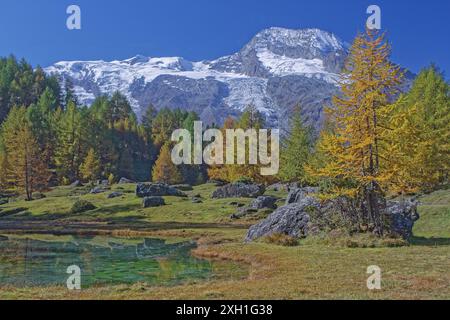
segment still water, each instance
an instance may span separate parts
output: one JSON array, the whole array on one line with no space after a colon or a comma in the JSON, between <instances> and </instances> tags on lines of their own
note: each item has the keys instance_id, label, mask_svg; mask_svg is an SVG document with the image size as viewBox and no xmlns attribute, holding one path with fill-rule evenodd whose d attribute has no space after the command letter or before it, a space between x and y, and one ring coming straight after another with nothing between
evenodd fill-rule
<instances>
[{"instance_id":1,"label":"still water","mask_svg":"<svg viewBox=\"0 0 450 320\"><path fill-rule=\"evenodd\" d=\"M245 267L229 262L212 262L196 258L191 255L191 251L196 245L192 242L182 242L170 243L160 239L136 238L128 239L94 236L69 236L59 237L50 235L46 236L0 236L0 286L64 286L70 275L66 273L69 266L76 265L81 269L81 278L82 288L106 285L129 284L141 282L153 285L175 285L180 283L206 281L216 278L236 279L245 277L246 273Z\"/></svg>"}]
</instances>

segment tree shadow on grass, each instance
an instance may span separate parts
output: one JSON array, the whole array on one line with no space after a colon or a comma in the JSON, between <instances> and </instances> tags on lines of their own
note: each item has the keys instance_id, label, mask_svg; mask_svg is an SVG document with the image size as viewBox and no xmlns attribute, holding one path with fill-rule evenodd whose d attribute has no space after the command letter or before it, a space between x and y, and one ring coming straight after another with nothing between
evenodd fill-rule
<instances>
[{"instance_id":1,"label":"tree shadow on grass","mask_svg":"<svg viewBox=\"0 0 450 320\"><path fill-rule=\"evenodd\" d=\"M413 237L410 241L411 244L415 246L450 246L450 238L444 238L436 237L438 238L433 237L429 238L421 237Z\"/></svg>"}]
</instances>

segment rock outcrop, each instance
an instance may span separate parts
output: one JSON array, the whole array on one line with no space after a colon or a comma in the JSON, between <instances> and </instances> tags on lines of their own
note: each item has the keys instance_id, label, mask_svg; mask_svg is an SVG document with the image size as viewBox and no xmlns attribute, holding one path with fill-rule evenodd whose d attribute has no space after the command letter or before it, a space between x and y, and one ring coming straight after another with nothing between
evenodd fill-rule
<instances>
[{"instance_id":1,"label":"rock outcrop","mask_svg":"<svg viewBox=\"0 0 450 320\"><path fill-rule=\"evenodd\" d=\"M293 203L302 202L305 197L315 194L319 191L318 188L306 187L304 188L295 188L290 191L288 196L286 202L287 205Z\"/></svg>"},{"instance_id":2,"label":"rock outcrop","mask_svg":"<svg viewBox=\"0 0 450 320\"><path fill-rule=\"evenodd\" d=\"M313 195L319 190L313 188L302 188L291 191L287 199L285 206L281 207L274 212L266 219L258 224L251 227L245 240L248 242L267 236L274 234L284 234L296 238L300 238L315 234L327 229L327 226L322 224L327 220L332 221L332 217L349 209L350 203L342 198L328 201L324 203L319 203ZM414 224L419 218L417 207L418 204L412 199L399 201L388 201L383 212L389 223L389 235L397 237L401 237L406 240L411 238Z\"/></svg>"},{"instance_id":3,"label":"rock outcrop","mask_svg":"<svg viewBox=\"0 0 450 320\"><path fill-rule=\"evenodd\" d=\"M249 208L258 210L266 208L271 209L276 209L277 207L276 203L278 200L278 198L271 196L260 196L252 202L249 206Z\"/></svg>"},{"instance_id":4,"label":"rock outcrop","mask_svg":"<svg viewBox=\"0 0 450 320\"><path fill-rule=\"evenodd\" d=\"M266 219L260 223L251 227L248 232L245 241L250 242L262 237L269 236L275 234L282 234L290 236L294 238L302 238L307 236L308 232L308 226L310 221L310 217L308 213L308 206L314 203L306 202L302 205L297 203L288 205L281 207L274 212Z\"/></svg>"},{"instance_id":5,"label":"rock outcrop","mask_svg":"<svg viewBox=\"0 0 450 320\"><path fill-rule=\"evenodd\" d=\"M160 183L153 183L147 184L141 183L136 186L136 196L142 198L149 197L168 196L183 197L187 197L187 195L181 191L166 184Z\"/></svg>"},{"instance_id":6,"label":"rock outcrop","mask_svg":"<svg viewBox=\"0 0 450 320\"><path fill-rule=\"evenodd\" d=\"M254 184L236 183L232 183L219 188L212 194L212 198L216 199L235 198L255 198L263 195L265 191L265 187L262 185Z\"/></svg>"},{"instance_id":7,"label":"rock outcrop","mask_svg":"<svg viewBox=\"0 0 450 320\"><path fill-rule=\"evenodd\" d=\"M417 208L418 204L416 201L410 199L399 201L387 201L386 214L390 222L390 230L393 236L399 236L406 240L410 239L413 235L412 231L415 223L420 217Z\"/></svg>"}]
</instances>

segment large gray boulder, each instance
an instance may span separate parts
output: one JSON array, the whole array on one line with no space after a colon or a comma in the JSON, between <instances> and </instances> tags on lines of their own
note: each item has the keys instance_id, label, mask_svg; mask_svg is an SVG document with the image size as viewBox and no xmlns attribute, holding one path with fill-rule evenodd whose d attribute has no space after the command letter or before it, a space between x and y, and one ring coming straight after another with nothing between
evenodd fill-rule
<instances>
[{"instance_id":1,"label":"large gray boulder","mask_svg":"<svg viewBox=\"0 0 450 320\"><path fill-rule=\"evenodd\" d=\"M295 203L302 202L303 198L316 194L319 190L318 188L310 187L306 187L304 188L296 188L292 189L289 193L286 201L286 205Z\"/></svg>"},{"instance_id":2,"label":"large gray boulder","mask_svg":"<svg viewBox=\"0 0 450 320\"><path fill-rule=\"evenodd\" d=\"M249 206L249 208L258 210L266 208L271 209L276 209L277 207L276 203L278 200L278 198L271 196L260 196L252 202Z\"/></svg>"},{"instance_id":3,"label":"large gray boulder","mask_svg":"<svg viewBox=\"0 0 450 320\"><path fill-rule=\"evenodd\" d=\"M250 242L262 237L269 236L275 234L282 234L290 236L294 238L302 238L308 236L309 224L311 219L309 214L311 207L317 208L320 204L312 197L304 197L301 201L281 207L274 212L266 219L258 224L252 226L249 230L245 240L246 242Z\"/></svg>"},{"instance_id":4,"label":"large gray boulder","mask_svg":"<svg viewBox=\"0 0 450 320\"><path fill-rule=\"evenodd\" d=\"M187 195L181 191L166 184L160 183L153 183L147 184L141 183L136 186L136 196L142 198L146 197L165 196L187 197Z\"/></svg>"},{"instance_id":5,"label":"large gray boulder","mask_svg":"<svg viewBox=\"0 0 450 320\"><path fill-rule=\"evenodd\" d=\"M163 198L158 196L155 196L151 197L145 197L142 204L143 208L147 208L164 206L165 204L165 202Z\"/></svg>"},{"instance_id":6,"label":"large gray boulder","mask_svg":"<svg viewBox=\"0 0 450 320\"><path fill-rule=\"evenodd\" d=\"M267 188L268 191L282 191L289 192L294 189L298 189L299 187L299 183L293 182L295 183L276 183L269 186Z\"/></svg>"},{"instance_id":7,"label":"large gray boulder","mask_svg":"<svg viewBox=\"0 0 450 320\"><path fill-rule=\"evenodd\" d=\"M412 237L413 233L412 231L415 223L420 217L417 209L418 205L417 201L410 199L405 200L397 201L388 201L385 212L387 216L390 221L390 230L392 235L401 237L406 240L408 240Z\"/></svg>"},{"instance_id":8,"label":"large gray boulder","mask_svg":"<svg viewBox=\"0 0 450 320\"><path fill-rule=\"evenodd\" d=\"M212 198L216 199L235 198L255 198L264 194L266 188L262 185L254 184L236 183L232 183L219 188L212 194Z\"/></svg>"}]
</instances>

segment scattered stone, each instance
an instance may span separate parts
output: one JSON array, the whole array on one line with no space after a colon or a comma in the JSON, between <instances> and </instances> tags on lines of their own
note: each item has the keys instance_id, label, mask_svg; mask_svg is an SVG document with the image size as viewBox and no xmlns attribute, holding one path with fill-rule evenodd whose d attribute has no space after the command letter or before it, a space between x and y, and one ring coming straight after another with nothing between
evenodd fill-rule
<instances>
[{"instance_id":1,"label":"scattered stone","mask_svg":"<svg viewBox=\"0 0 450 320\"><path fill-rule=\"evenodd\" d=\"M114 192L110 193L107 197L109 199L111 199L123 196L124 194L121 192Z\"/></svg>"},{"instance_id":2,"label":"scattered stone","mask_svg":"<svg viewBox=\"0 0 450 320\"><path fill-rule=\"evenodd\" d=\"M278 208L277 207L276 203L278 200L278 198L271 196L260 196L251 203L249 207L250 208L258 210L265 208L274 209Z\"/></svg>"},{"instance_id":3,"label":"scattered stone","mask_svg":"<svg viewBox=\"0 0 450 320\"><path fill-rule=\"evenodd\" d=\"M187 195L181 191L170 186L166 184L160 183L153 183L149 184L139 183L136 188L136 196L141 198L150 197L172 196L181 197L187 197Z\"/></svg>"},{"instance_id":4,"label":"scattered stone","mask_svg":"<svg viewBox=\"0 0 450 320\"><path fill-rule=\"evenodd\" d=\"M286 205L294 203L302 202L302 199L311 195L316 194L319 192L319 188L308 187L304 187L306 188L297 188L293 189L290 191L286 201Z\"/></svg>"},{"instance_id":5,"label":"scattered stone","mask_svg":"<svg viewBox=\"0 0 450 320\"><path fill-rule=\"evenodd\" d=\"M98 186L109 186L109 181L107 180L98 180L97 183Z\"/></svg>"},{"instance_id":6,"label":"scattered stone","mask_svg":"<svg viewBox=\"0 0 450 320\"><path fill-rule=\"evenodd\" d=\"M90 194L98 194L106 192L106 191L103 186L98 186L94 187L94 188L90 190Z\"/></svg>"},{"instance_id":7,"label":"scattered stone","mask_svg":"<svg viewBox=\"0 0 450 320\"><path fill-rule=\"evenodd\" d=\"M76 181L69 185L69 187L74 188L78 187L82 187L84 185L78 180L76 180Z\"/></svg>"},{"instance_id":8,"label":"scattered stone","mask_svg":"<svg viewBox=\"0 0 450 320\"><path fill-rule=\"evenodd\" d=\"M412 237L413 233L412 231L414 226L415 222L419 220L420 216L417 209L418 205L416 201L410 199L399 201L387 201L386 214L390 219L390 224L391 232L394 236L398 236L404 238L402 239L408 240Z\"/></svg>"},{"instance_id":9,"label":"scattered stone","mask_svg":"<svg viewBox=\"0 0 450 320\"><path fill-rule=\"evenodd\" d=\"M193 189L193 187L191 185L187 184L180 184L176 185L174 185L170 186L181 191L192 191Z\"/></svg>"},{"instance_id":10,"label":"scattered stone","mask_svg":"<svg viewBox=\"0 0 450 320\"><path fill-rule=\"evenodd\" d=\"M73 205L70 211L70 213L75 214L81 213L89 211L96 209L96 208L91 202L84 200L77 200Z\"/></svg>"},{"instance_id":11,"label":"scattered stone","mask_svg":"<svg viewBox=\"0 0 450 320\"><path fill-rule=\"evenodd\" d=\"M284 206L279 208L275 211L266 219L250 228L246 237L245 241L250 242L262 237L269 236L273 234L283 234L297 239L307 236L310 219L309 211L311 207L319 207L319 203L312 197L304 197L301 201Z\"/></svg>"},{"instance_id":12,"label":"scattered stone","mask_svg":"<svg viewBox=\"0 0 450 320\"><path fill-rule=\"evenodd\" d=\"M240 219L248 215L253 215L257 213L261 210L264 209L273 210L277 208L277 207L276 203L278 199L276 197L268 196L261 196L256 199L248 206L246 207L242 204L235 202L231 204L237 204L238 208L242 208L236 213L231 215L230 218L233 219Z\"/></svg>"},{"instance_id":13,"label":"scattered stone","mask_svg":"<svg viewBox=\"0 0 450 320\"><path fill-rule=\"evenodd\" d=\"M203 203L203 202L200 198L194 197L192 199L192 203L197 204Z\"/></svg>"},{"instance_id":14,"label":"scattered stone","mask_svg":"<svg viewBox=\"0 0 450 320\"><path fill-rule=\"evenodd\" d=\"M275 184L268 186L267 189L269 191L280 191L289 192L294 189L298 189L299 187L299 183L275 183Z\"/></svg>"},{"instance_id":15,"label":"scattered stone","mask_svg":"<svg viewBox=\"0 0 450 320\"><path fill-rule=\"evenodd\" d=\"M145 197L143 200L143 208L147 208L164 206L165 204L165 202L163 198L159 196L153 196L149 197Z\"/></svg>"},{"instance_id":16,"label":"scattered stone","mask_svg":"<svg viewBox=\"0 0 450 320\"><path fill-rule=\"evenodd\" d=\"M213 193L212 198L216 199L233 198L255 198L264 194L266 188L262 185L252 184L236 183L232 183L234 184L229 184L219 188Z\"/></svg>"},{"instance_id":17,"label":"scattered stone","mask_svg":"<svg viewBox=\"0 0 450 320\"><path fill-rule=\"evenodd\" d=\"M128 179L124 177L123 177L119 180L118 184L130 184L135 183L135 181Z\"/></svg>"}]
</instances>

